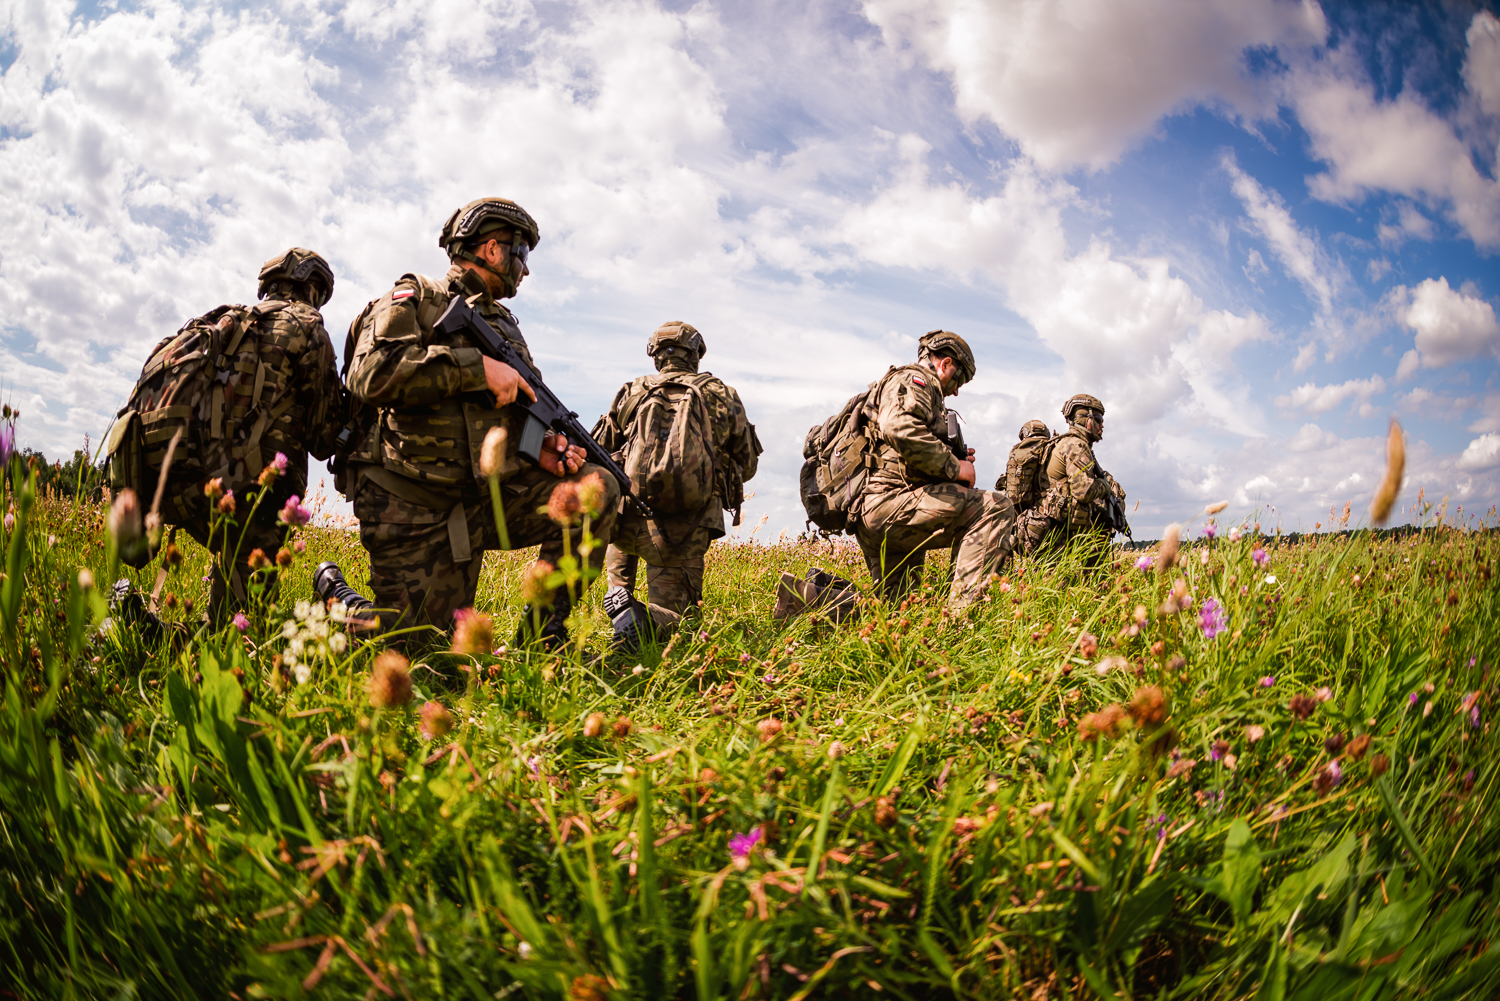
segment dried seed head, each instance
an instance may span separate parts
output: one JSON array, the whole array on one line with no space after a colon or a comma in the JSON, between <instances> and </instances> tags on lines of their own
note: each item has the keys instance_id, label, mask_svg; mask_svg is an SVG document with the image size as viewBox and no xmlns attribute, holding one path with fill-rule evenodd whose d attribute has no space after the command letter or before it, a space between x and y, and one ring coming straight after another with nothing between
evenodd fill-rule
<instances>
[{"instance_id":1,"label":"dried seed head","mask_svg":"<svg viewBox=\"0 0 1500 1001\"><path fill-rule=\"evenodd\" d=\"M593 738L598 737L603 733L606 720L604 714L600 712L596 712L589 715L584 722L583 733L585 737Z\"/></svg>"},{"instance_id":2,"label":"dried seed head","mask_svg":"<svg viewBox=\"0 0 1500 1001\"><path fill-rule=\"evenodd\" d=\"M1362 759L1367 752L1371 739L1368 734L1360 734L1353 739L1349 744L1348 753L1349 757L1355 760Z\"/></svg>"},{"instance_id":3,"label":"dried seed head","mask_svg":"<svg viewBox=\"0 0 1500 1001\"><path fill-rule=\"evenodd\" d=\"M1227 508L1229 503L1227 500L1213 503L1205 508L1205 515L1215 515L1221 512Z\"/></svg>"},{"instance_id":4,"label":"dried seed head","mask_svg":"<svg viewBox=\"0 0 1500 1001\"><path fill-rule=\"evenodd\" d=\"M1154 728L1164 722L1168 712L1167 702L1163 692L1158 686L1143 686L1135 692L1130 704L1129 713L1138 725L1144 728Z\"/></svg>"},{"instance_id":5,"label":"dried seed head","mask_svg":"<svg viewBox=\"0 0 1500 1001\"><path fill-rule=\"evenodd\" d=\"M1177 561L1180 543L1180 526L1176 523L1166 526L1158 551L1157 566L1158 573L1165 574Z\"/></svg>"},{"instance_id":6,"label":"dried seed head","mask_svg":"<svg viewBox=\"0 0 1500 1001\"><path fill-rule=\"evenodd\" d=\"M1293 716L1300 720L1307 720L1318 707L1318 700L1313 696L1299 694L1293 696L1289 702L1288 707Z\"/></svg>"},{"instance_id":7,"label":"dried seed head","mask_svg":"<svg viewBox=\"0 0 1500 1001\"><path fill-rule=\"evenodd\" d=\"M407 658L394 651L385 651L375 658L368 685L369 701L375 708L398 708L406 705L412 697L412 685Z\"/></svg>"},{"instance_id":8,"label":"dried seed head","mask_svg":"<svg viewBox=\"0 0 1500 1001\"><path fill-rule=\"evenodd\" d=\"M620 716L613 725L612 732L617 739L622 739L628 736L631 732L633 724L629 718L624 716Z\"/></svg>"},{"instance_id":9,"label":"dried seed head","mask_svg":"<svg viewBox=\"0 0 1500 1001\"><path fill-rule=\"evenodd\" d=\"M767 718L757 723L757 732L762 743L770 742L780 735L783 729L783 724L779 719Z\"/></svg>"},{"instance_id":10,"label":"dried seed head","mask_svg":"<svg viewBox=\"0 0 1500 1001\"><path fill-rule=\"evenodd\" d=\"M471 656L480 656L490 654L494 646L493 628L490 616L468 608L455 611L455 628L451 648L455 653Z\"/></svg>"},{"instance_id":11,"label":"dried seed head","mask_svg":"<svg viewBox=\"0 0 1500 1001\"><path fill-rule=\"evenodd\" d=\"M453 717L447 709L436 701L426 701L420 711L419 732L424 740L433 740L446 734L453 728Z\"/></svg>"},{"instance_id":12,"label":"dried seed head","mask_svg":"<svg viewBox=\"0 0 1500 1001\"><path fill-rule=\"evenodd\" d=\"M506 455L508 443L508 433L506 429L497 425L491 428L486 434L481 447L480 456L480 473L487 478L503 475L506 468Z\"/></svg>"},{"instance_id":13,"label":"dried seed head","mask_svg":"<svg viewBox=\"0 0 1500 1001\"><path fill-rule=\"evenodd\" d=\"M1372 775L1377 778L1383 775L1389 770L1390 762L1388 756L1382 753L1378 753L1372 756L1370 766Z\"/></svg>"},{"instance_id":14,"label":"dried seed head","mask_svg":"<svg viewBox=\"0 0 1500 1001\"><path fill-rule=\"evenodd\" d=\"M884 829L888 829L894 826L897 821L897 812L890 798L882 796L876 800L874 811L874 818L877 825Z\"/></svg>"},{"instance_id":15,"label":"dried seed head","mask_svg":"<svg viewBox=\"0 0 1500 1001\"><path fill-rule=\"evenodd\" d=\"M1384 525L1388 520L1403 483L1405 460L1404 434L1399 423L1393 418L1390 424L1387 443L1388 461L1385 476L1374 495L1371 508L1371 519L1377 525Z\"/></svg>"},{"instance_id":16,"label":"dried seed head","mask_svg":"<svg viewBox=\"0 0 1500 1001\"><path fill-rule=\"evenodd\" d=\"M1091 660L1096 655L1098 648L1098 641L1096 636L1086 632L1080 635L1079 644L1079 652L1082 657Z\"/></svg>"},{"instance_id":17,"label":"dried seed head","mask_svg":"<svg viewBox=\"0 0 1500 1001\"><path fill-rule=\"evenodd\" d=\"M1086 741L1092 741L1101 734L1112 739L1119 737L1121 724L1127 715L1126 709L1117 704L1112 703L1100 711L1087 714L1078 721L1078 733L1080 738Z\"/></svg>"}]
</instances>

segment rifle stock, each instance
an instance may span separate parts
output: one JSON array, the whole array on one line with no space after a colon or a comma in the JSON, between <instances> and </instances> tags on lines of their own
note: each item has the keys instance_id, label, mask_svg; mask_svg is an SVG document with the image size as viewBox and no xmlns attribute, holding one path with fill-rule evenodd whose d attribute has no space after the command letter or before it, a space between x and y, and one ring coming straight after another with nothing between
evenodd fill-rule
<instances>
[{"instance_id":1,"label":"rifle stock","mask_svg":"<svg viewBox=\"0 0 1500 1001\"><path fill-rule=\"evenodd\" d=\"M485 355L513 367L537 395L534 402L519 398L510 405L522 411L524 418L517 451L532 464L539 464L544 440L549 431L557 433L583 448L589 461L606 469L616 480L623 494L644 517L653 518L653 512L634 492L628 475L594 439L578 419L578 415L565 406L508 339L502 336L461 297L454 297L434 325L436 332L448 335L463 333ZM519 328L514 333L519 338Z\"/></svg>"}]
</instances>

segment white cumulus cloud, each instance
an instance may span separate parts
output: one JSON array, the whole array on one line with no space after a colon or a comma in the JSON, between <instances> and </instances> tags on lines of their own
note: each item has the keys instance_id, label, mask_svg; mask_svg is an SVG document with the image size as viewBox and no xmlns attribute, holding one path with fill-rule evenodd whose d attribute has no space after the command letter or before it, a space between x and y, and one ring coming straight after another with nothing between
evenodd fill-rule
<instances>
[{"instance_id":1,"label":"white cumulus cloud","mask_svg":"<svg viewBox=\"0 0 1500 1001\"><path fill-rule=\"evenodd\" d=\"M1471 441L1457 460L1458 468L1468 470L1482 470L1500 466L1500 434L1487 433Z\"/></svg>"},{"instance_id":2,"label":"white cumulus cloud","mask_svg":"<svg viewBox=\"0 0 1500 1001\"><path fill-rule=\"evenodd\" d=\"M1278 406L1288 410L1298 410L1311 414L1325 413L1348 401L1354 401L1361 416L1371 416L1375 411L1369 400L1375 395L1386 391L1386 382L1377 375L1364 380L1354 379L1340 384L1321 386L1311 383L1300 386L1287 395L1278 396L1275 401ZM1303 429L1304 434L1311 428L1316 432L1316 425L1306 425Z\"/></svg>"},{"instance_id":3,"label":"white cumulus cloud","mask_svg":"<svg viewBox=\"0 0 1500 1001\"><path fill-rule=\"evenodd\" d=\"M1397 379L1409 378L1419 367L1438 368L1481 355L1500 353L1500 326L1493 306L1482 298L1450 287L1445 277L1426 279L1412 290L1399 285L1388 294L1388 300L1401 323L1415 332L1414 347L1404 355L1398 367Z\"/></svg>"}]
</instances>

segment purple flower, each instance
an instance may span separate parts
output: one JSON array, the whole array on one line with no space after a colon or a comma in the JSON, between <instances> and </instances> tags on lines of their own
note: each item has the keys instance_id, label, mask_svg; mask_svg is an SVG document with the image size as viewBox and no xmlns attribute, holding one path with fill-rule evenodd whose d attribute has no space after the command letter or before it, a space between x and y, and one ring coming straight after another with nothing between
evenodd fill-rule
<instances>
[{"instance_id":1,"label":"purple flower","mask_svg":"<svg viewBox=\"0 0 1500 1001\"><path fill-rule=\"evenodd\" d=\"M1276 680L1275 676L1265 676L1260 679L1259 683L1261 687L1269 688L1275 685Z\"/></svg>"},{"instance_id":2,"label":"purple flower","mask_svg":"<svg viewBox=\"0 0 1500 1001\"><path fill-rule=\"evenodd\" d=\"M1338 761L1334 760L1329 762L1325 770L1331 781L1332 786L1337 787L1342 781L1342 771Z\"/></svg>"},{"instance_id":3,"label":"purple flower","mask_svg":"<svg viewBox=\"0 0 1500 1001\"><path fill-rule=\"evenodd\" d=\"M272 460L272 464L275 468L278 475L285 475L288 467L288 457L283 453L277 452Z\"/></svg>"},{"instance_id":4,"label":"purple flower","mask_svg":"<svg viewBox=\"0 0 1500 1001\"><path fill-rule=\"evenodd\" d=\"M1267 552L1258 545L1252 550L1252 560L1258 566L1266 566L1269 562L1270 558Z\"/></svg>"},{"instance_id":5,"label":"purple flower","mask_svg":"<svg viewBox=\"0 0 1500 1001\"><path fill-rule=\"evenodd\" d=\"M13 426L8 422L0 426L0 467L7 467L14 452L14 433Z\"/></svg>"},{"instance_id":6,"label":"purple flower","mask_svg":"<svg viewBox=\"0 0 1500 1001\"><path fill-rule=\"evenodd\" d=\"M1420 698L1419 693L1414 691L1409 696L1409 705L1414 705L1418 702Z\"/></svg>"},{"instance_id":7,"label":"purple flower","mask_svg":"<svg viewBox=\"0 0 1500 1001\"><path fill-rule=\"evenodd\" d=\"M1222 740L1217 740L1211 745L1209 755L1211 760L1215 762L1221 761L1227 754L1230 748L1229 742Z\"/></svg>"},{"instance_id":8,"label":"purple flower","mask_svg":"<svg viewBox=\"0 0 1500 1001\"><path fill-rule=\"evenodd\" d=\"M762 829L758 827L745 834L736 834L729 839L729 846L731 854L734 859L746 859L762 837Z\"/></svg>"},{"instance_id":9,"label":"purple flower","mask_svg":"<svg viewBox=\"0 0 1500 1001\"><path fill-rule=\"evenodd\" d=\"M1215 537L1217 530L1217 526L1212 522L1210 522L1202 528L1202 533L1206 538L1211 539Z\"/></svg>"},{"instance_id":10,"label":"purple flower","mask_svg":"<svg viewBox=\"0 0 1500 1001\"><path fill-rule=\"evenodd\" d=\"M1144 571L1149 571L1155 568L1155 558L1154 554L1147 553L1142 555L1135 561L1134 565L1137 570Z\"/></svg>"},{"instance_id":11,"label":"purple flower","mask_svg":"<svg viewBox=\"0 0 1500 1001\"><path fill-rule=\"evenodd\" d=\"M279 513L278 518L280 522L289 526L299 526L306 525L311 519L311 511L301 504L301 498L297 495L291 495Z\"/></svg>"},{"instance_id":12,"label":"purple flower","mask_svg":"<svg viewBox=\"0 0 1500 1001\"><path fill-rule=\"evenodd\" d=\"M242 633L246 632L250 624L248 619L243 612L237 612L232 620L235 627Z\"/></svg>"},{"instance_id":13,"label":"purple flower","mask_svg":"<svg viewBox=\"0 0 1500 1001\"><path fill-rule=\"evenodd\" d=\"M1199 624L1205 638L1212 639L1227 629L1228 616L1216 598L1209 597L1202 603L1199 614Z\"/></svg>"}]
</instances>

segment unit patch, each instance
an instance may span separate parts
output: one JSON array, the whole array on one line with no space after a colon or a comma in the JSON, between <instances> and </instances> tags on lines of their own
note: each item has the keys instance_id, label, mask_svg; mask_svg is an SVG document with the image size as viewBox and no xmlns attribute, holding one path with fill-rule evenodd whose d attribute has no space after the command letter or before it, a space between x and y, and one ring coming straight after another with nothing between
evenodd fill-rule
<instances>
[{"instance_id":1,"label":"unit patch","mask_svg":"<svg viewBox=\"0 0 1500 1001\"><path fill-rule=\"evenodd\" d=\"M415 294L415 290L410 288L399 288L392 292L391 298L394 303L411 297Z\"/></svg>"},{"instance_id":2,"label":"unit patch","mask_svg":"<svg viewBox=\"0 0 1500 1001\"><path fill-rule=\"evenodd\" d=\"M923 377L914 374L911 381L917 385L925 388L927 384Z\"/></svg>"}]
</instances>

